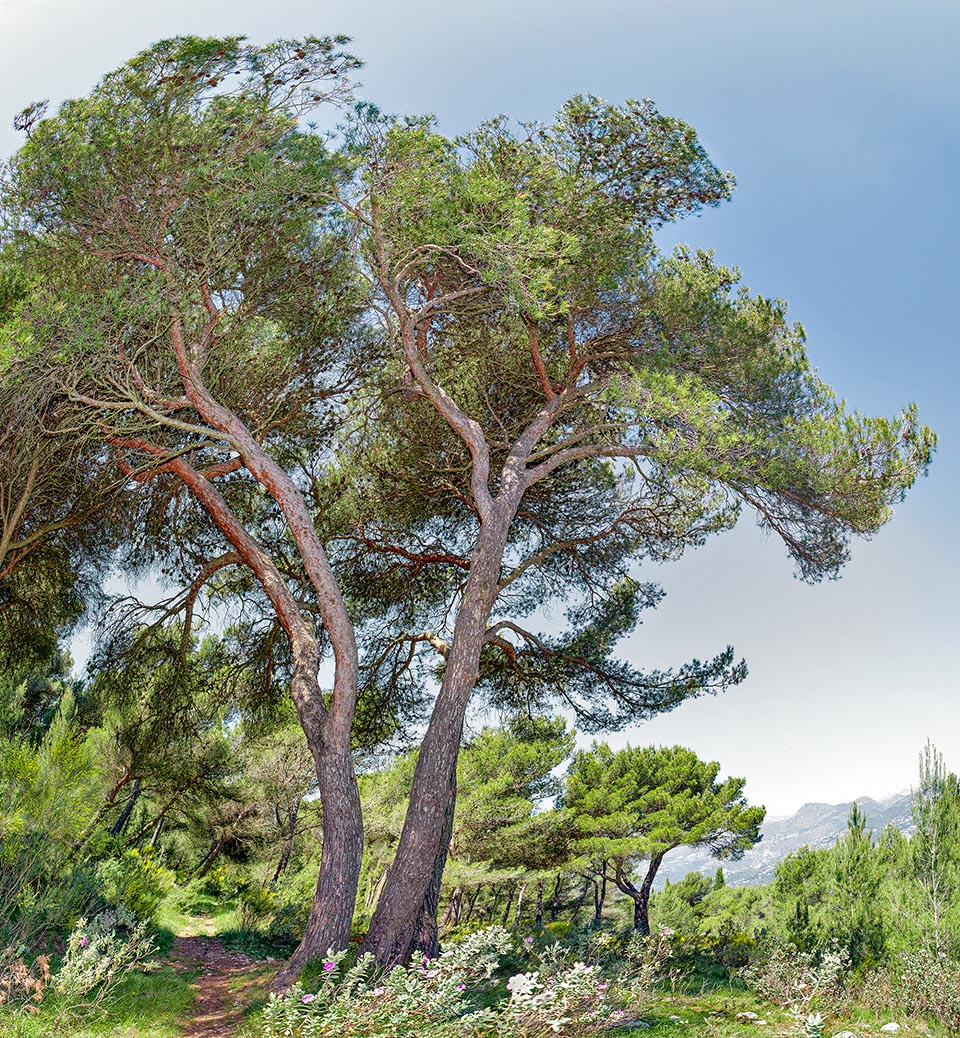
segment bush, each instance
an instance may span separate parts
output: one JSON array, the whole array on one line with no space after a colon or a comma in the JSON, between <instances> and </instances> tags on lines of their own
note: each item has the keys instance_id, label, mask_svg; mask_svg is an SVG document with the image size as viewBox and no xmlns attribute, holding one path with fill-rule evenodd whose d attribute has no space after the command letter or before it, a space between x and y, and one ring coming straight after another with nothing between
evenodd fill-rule
<instances>
[{"instance_id":1,"label":"bush","mask_svg":"<svg viewBox=\"0 0 960 1038\"><path fill-rule=\"evenodd\" d=\"M417 958L409 967L382 971L371 956L363 956L340 976L345 954L330 954L324 963L319 991L307 993L299 983L282 996L272 996L263 1014L262 1038L332 1038L381 1035L450 1038L469 1035L502 1038L538 1038L556 1034L595 1035L627 1017L623 1006L639 994L663 963L664 943L612 937L601 938L592 953L617 965L618 984L606 978L600 965L575 958L575 950L554 944L539 948L532 937L517 944L507 931L498 926L469 935L435 959ZM529 968L500 981L493 979L505 959L525 954Z\"/></svg>"},{"instance_id":2,"label":"bush","mask_svg":"<svg viewBox=\"0 0 960 1038\"><path fill-rule=\"evenodd\" d=\"M173 885L173 874L155 860L150 850L129 849L116 856L98 862L94 871L99 884L104 907L116 909L122 906L139 918L149 920L153 918L160 904Z\"/></svg>"},{"instance_id":3,"label":"bush","mask_svg":"<svg viewBox=\"0 0 960 1038\"><path fill-rule=\"evenodd\" d=\"M850 955L834 941L823 953L800 952L792 945L775 947L765 961L740 970L739 975L749 988L774 1005L804 1014L829 1002L834 1005L843 995L845 983L850 971Z\"/></svg>"},{"instance_id":4,"label":"bush","mask_svg":"<svg viewBox=\"0 0 960 1038\"><path fill-rule=\"evenodd\" d=\"M902 954L893 964L865 976L858 998L866 1006L879 1014L899 1011L940 1021L952 1032L960 1031L960 964L926 950Z\"/></svg>"},{"instance_id":5,"label":"bush","mask_svg":"<svg viewBox=\"0 0 960 1038\"><path fill-rule=\"evenodd\" d=\"M53 988L57 995L60 1015L72 1019L93 1013L111 996L119 981L134 970L154 968L154 964L148 960L155 948L151 937L147 935L147 923L123 908L101 913L91 921L81 919L70 935L65 955L53 979Z\"/></svg>"}]
</instances>

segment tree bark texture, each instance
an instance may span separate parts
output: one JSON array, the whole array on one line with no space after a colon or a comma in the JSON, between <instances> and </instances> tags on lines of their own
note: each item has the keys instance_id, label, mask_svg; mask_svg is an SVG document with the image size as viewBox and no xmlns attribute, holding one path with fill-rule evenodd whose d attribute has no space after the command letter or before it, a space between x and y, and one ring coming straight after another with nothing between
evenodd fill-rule
<instances>
[{"instance_id":1,"label":"tree bark texture","mask_svg":"<svg viewBox=\"0 0 960 1038\"><path fill-rule=\"evenodd\" d=\"M432 915L434 932L440 884L452 830L456 785L456 766L467 704L476 682L490 613L497 597L500 566L513 509L505 513L482 525L471 559L471 568L455 627L441 687L418 757L409 803L393 867L372 920L364 945L385 966L404 963L429 933L428 917Z\"/></svg>"}]
</instances>

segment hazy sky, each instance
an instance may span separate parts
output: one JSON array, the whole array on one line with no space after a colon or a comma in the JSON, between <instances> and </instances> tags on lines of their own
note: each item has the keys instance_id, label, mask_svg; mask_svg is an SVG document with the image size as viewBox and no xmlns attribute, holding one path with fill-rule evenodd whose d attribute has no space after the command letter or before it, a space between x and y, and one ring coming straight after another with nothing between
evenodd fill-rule
<instances>
[{"instance_id":1,"label":"hazy sky","mask_svg":"<svg viewBox=\"0 0 960 1038\"><path fill-rule=\"evenodd\" d=\"M258 41L301 34L347 33L365 63L363 93L389 112L436 112L444 131L459 132L496 113L546 119L573 93L590 91L615 101L644 96L695 125L716 163L737 173L733 202L673 228L664 240L713 247L723 262L740 266L751 289L788 300L792 316L806 325L811 360L837 392L863 411L889 413L912 400L941 437L932 469L873 543L858 543L841 580L811 588L796 581L780 544L762 537L748 517L734 532L654 574L669 595L628 644L640 666L670 665L733 645L751 665L748 683L718 698L696 701L627 734L631 742L683 743L747 779L748 796L780 815L807 801L886 795L914 782L919 751L928 736L960 770L958 554L958 316L960 309L960 227L956 191L960 178L960 7L958 0L660 0L507 0L375 2L205 0L0 0L0 153L7 156L19 143L10 126L14 114L36 98L62 99L84 93L106 72L158 38L180 34L245 34Z\"/></svg>"}]
</instances>

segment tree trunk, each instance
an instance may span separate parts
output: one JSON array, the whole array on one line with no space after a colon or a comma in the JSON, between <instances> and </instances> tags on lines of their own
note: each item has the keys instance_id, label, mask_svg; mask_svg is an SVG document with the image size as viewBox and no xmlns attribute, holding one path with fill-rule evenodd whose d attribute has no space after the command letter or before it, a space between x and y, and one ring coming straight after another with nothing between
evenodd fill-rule
<instances>
[{"instance_id":1,"label":"tree trunk","mask_svg":"<svg viewBox=\"0 0 960 1038\"><path fill-rule=\"evenodd\" d=\"M640 888L637 888L627 876L622 861L615 861L614 879L618 888L634 900L634 929L643 936L648 936L650 931L648 914L649 900L655 878L666 852L662 851L651 858L646 874Z\"/></svg>"},{"instance_id":2,"label":"tree trunk","mask_svg":"<svg viewBox=\"0 0 960 1038\"><path fill-rule=\"evenodd\" d=\"M648 913L649 901L654 880L663 859L663 853L652 858L640 890L641 898L636 907L635 916L635 927L641 935L647 936L650 932Z\"/></svg>"},{"instance_id":3,"label":"tree trunk","mask_svg":"<svg viewBox=\"0 0 960 1038\"><path fill-rule=\"evenodd\" d=\"M483 523L471 559L471 569L446 662L444 677L418 757L409 803L393 867L363 946L385 966L404 963L422 940L432 915L434 932L440 881L451 837L456 786L456 766L467 704L475 684L490 612L498 594L499 569L511 515Z\"/></svg>"},{"instance_id":4,"label":"tree trunk","mask_svg":"<svg viewBox=\"0 0 960 1038\"><path fill-rule=\"evenodd\" d=\"M199 879L203 878L209 871L220 855L228 840L228 838L224 836L215 841L208 852L203 857L197 867L194 874L194 878Z\"/></svg>"},{"instance_id":5,"label":"tree trunk","mask_svg":"<svg viewBox=\"0 0 960 1038\"><path fill-rule=\"evenodd\" d=\"M128 822L132 813L141 790L141 780L138 778L134 780L132 789L123 810L109 833L113 836L118 836L122 833Z\"/></svg>"},{"instance_id":6,"label":"tree trunk","mask_svg":"<svg viewBox=\"0 0 960 1038\"><path fill-rule=\"evenodd\" d=\"M284 990L294 982L311 959L322 957L330 950L342 950L348 946L360 874L363 843L362 813L350 742L348 722L345 732L337 732L332 722L338 719L332 712L318 726L313 723L322 701L316 677L316 667L310 664L309 670L299 681L295 670L291 691L316 764L323 818L321 860L316 889L303 938L291 957L277 973L272 984L273 990ZM350 679L338 669L335 679L334 699L338 681Z\"/></svg>"},{"instance_id":7,"label":"tree trunk","mask_svg":"<svg viewBox=\"0 0 960 1038\"><path fill-rule=\"evenodd\" d=\"M162 831L165 821L165 817L162 813L157 819L155 828L150 840L149 845L152 848L156 847L158 841Z\"/></svg>"},{"instance_id":8,"label":"tree trunk","mask_svg":"<svg viewBox=\"0 0 960 1038\"><path fill-rule=\"evenodd\" d=\"M549 909L551 922L556 922L560 906L560 900L559 896L562 888L562 872L558 872L549 905Z\"/></svg>"},{"instance_id":9,"label":"tree trunk","mask_svg":"<svg viewBox=\"0 0 960 1038\"><path fill-rule=\"evenodd\" d=\"M537 890L535 916L535 927L539 929L543 927L543 912L544 902L543 898L544 884L543 879L539 878L537 886Z\"/></svg>"},{"instance_id":10,"label":"tree trunk","mask_svg":"<svg viewBox=\"0 0 960 1038\"><path fill-rule=\"evenodd\" d=\"M600 881L594 880L594 893L595 911L593 923L595 928L599 928L602 924L602 914L605 902L607 879L605 870L600 876Z\"/></svg>"},{"instance_id":11,"label":"tree trunk","mask_svg":"<svg viewBox=\"0 0 960 1038\"><path fill-rule=\"evenodd\" d=\"M479 883L474 890L473 894L468 903L467 911L463 921L465 924L469 922L473 913L475 905L479 897L481 890L481 886Z\"/></svg>"},{"instance_id":12,"label":"tree trunk","mask_svg":"<svg viewBox=\"0 0 960 1038\"><path fill-rule=\"evenodd\" d=\"M514 918L513 929L517 929L520 924L525 891L527 884L523 882L520 886L517 898L517 903Z\"/></svg>"},{"instance_id":13,"label":"tree trunk","mask_svg":"<svg viewBox=\"0 0 960 1038\"><path fill-rule=\"evenodd\" d=\"M587 893L590 888L592 881L589 877L585 877L583 888L578 899L575 903L571 922L575 925L578 918L587 895Z\"/></svg>"},{"instance_id":14,"label":"tree trunk","mask_svg":"<svg viewBox=\"0 0 960 1038\"><path fill-rule=\"evenodd\" d=\"M384 868L376 884L370 887L365 904L366 909L370 909L375 908L381 894L389 872L390 866L387 864Z\"/></svg>"},{"instance_id":15,"label":"tree trunk","mask_svg":"<svg viewBox=\"0 0 960 1038\"><path fill-rule=\"evenodd\" d=\"M516 883L514 883L509 886L505 908L501 922L501 926L506 927L509 920L510 913L513 905L513 897L517 887Z\"/></svg>"},{"instance_id":16,"label":"tree trunk","mask_svg":"<svg viewBox=\"0 0 960 1038\"><path fill-rule=\"evenodd\" d=\"M464 891L462 886L457 886L453 892L440 924L441 929L445 929L455 927L460 921Z\"/></svg>"},{"instance_id":17,"label":"tree trunk","mask_svg":"<svg viewBox=\"0 0 960 1038\"><path fill-rule=\"evenodd\" d=\"M275 886L288 864L295 840L297 819L302 801L298 799L290 815L286 829L285 837L280 858L269 886Z\"/></svg>"}]
</instances>

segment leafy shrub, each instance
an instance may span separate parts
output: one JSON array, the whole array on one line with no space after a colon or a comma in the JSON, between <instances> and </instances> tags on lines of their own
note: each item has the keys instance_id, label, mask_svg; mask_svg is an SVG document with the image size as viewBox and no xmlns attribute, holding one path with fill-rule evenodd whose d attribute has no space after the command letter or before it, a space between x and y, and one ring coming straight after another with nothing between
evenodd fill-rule
<instances>
[{"instance_id":1,"label":"leafy shrub","mask_svg":"<svg viewBox=\"0 0 960 1038\"><path fill-rule=\"evenodd\" d=\"M165 896L173 884L173 874L155 860L150 850L127 849L117 856L108 858L97 863L94 872L100 887L102 901L105 907L115 909L122 906L141 919L152 919Z\"/></svg>"},{"instance_id":2,"label":"leafy shrub","mask_svg":"<svg viewBox=\"0 0 960 1038\"><path fill-rule=\"evenodd\" d=\"M858 994L859 1001L879 1014L885 1012L902 1012L938 1020L952 1032L960 1031L960 964L925 949L903 954L892 964L866 976Z\"/></svg>"},{"instance_id":3,"label":"leafy shrub","mask_svg":"<svg viewBox=\"0 0 960 1038\"><path fill-rule=\"evenodd\" d=\"M61 1014L68 1017L82 1016L96 1010L112 993L120 980L134 970L153 968L149 956L155 951L152 939L147 933L147 923L126 910L119 909L98 914L92 921L80 920L70 935L66 951L59 969L52 980Z\"/></svg>"},{"instance_id":4,"label":"leafy shrub","mask_svg":"<svg viewBox=\"0 0 960 1038\"><path fill-rule=\"evenodd\" d=\"M537 949L523 941L532 968L512 974L505 982L492 980L504 958L518 951L511 935L498 926L471 934L433 960L424 957L403 968L381 971L371 956L363 956L340 976L345 954L330 954L324 963L319 991L307 993L299 983L282 996L272 996L264 1012L262 1038L338 1038L342 1036L380 1035L443 1038L471 1035L504 1038L535 1038L554 1034L595 1035L625 1017L624 1004L651 978L659 952L651 952L651 942L631 941L632 961L619 947L615 956L622 983L614 986L598 965L574 958L574 950L553 944ZM617 938L611 937L600 945L612 951Z\"/></svg>"},{"instance_id":5,"label":"leafy shrub","mask_svg":"<svg viewBox=\"0 0 960 1038\"><path fill-rule=\"evenodd\" d=\"M766 1000L778 1006L804 1014L826 1002L836 1003L843 995L845 982L850 972L850 956L846 949L834 942L820 954L798 951L793 945L775 946L765 961L742 969L739 974L748 987Z\"/></svg>"}]
</instances>

